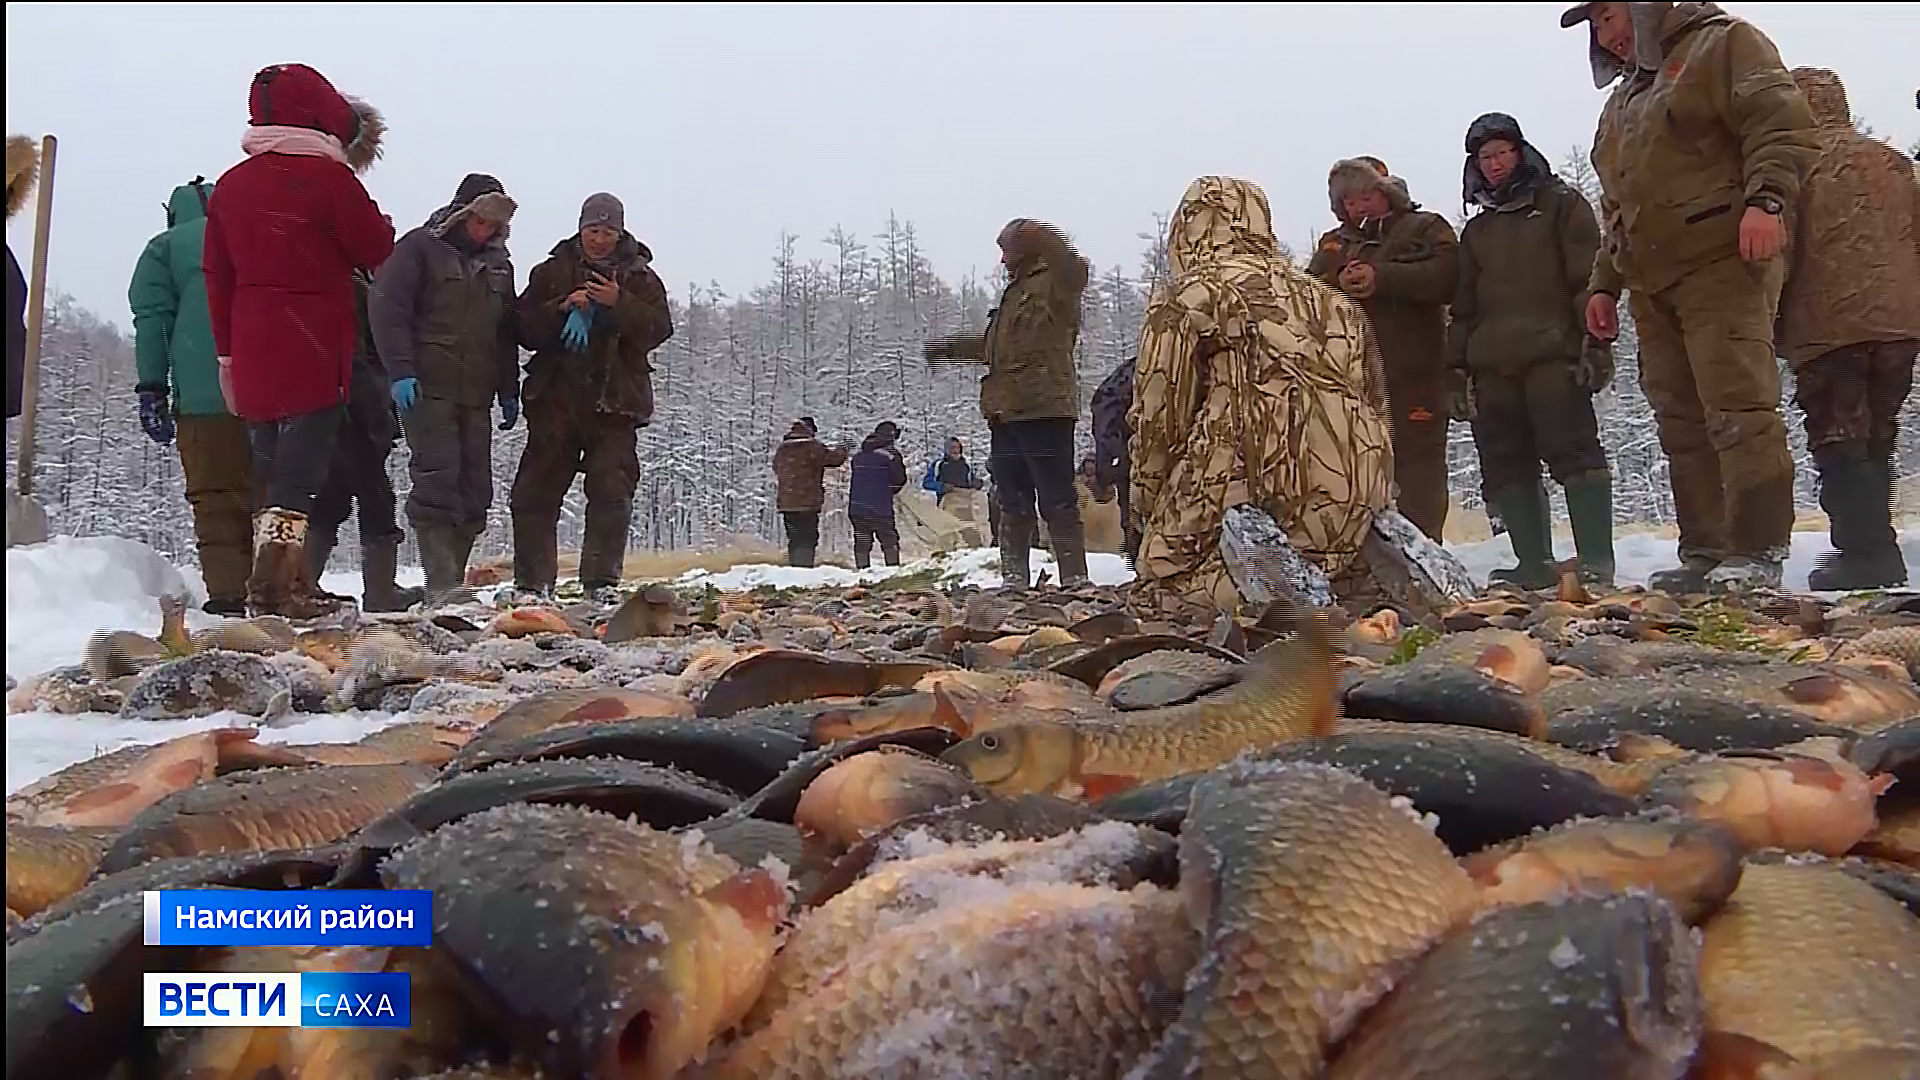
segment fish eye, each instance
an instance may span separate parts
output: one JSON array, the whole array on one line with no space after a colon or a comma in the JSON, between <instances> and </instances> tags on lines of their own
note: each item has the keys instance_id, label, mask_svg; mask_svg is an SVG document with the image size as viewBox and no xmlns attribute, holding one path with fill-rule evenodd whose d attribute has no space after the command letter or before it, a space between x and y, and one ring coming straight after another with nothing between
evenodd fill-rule
<instances>
[{"instance_id":1,"label":"fish eye","mask_svg":"<svg viewBox=\"0 0 1920 1080\"><path fill-rule=\"evenodd\" d=\"M1001 746L1001 741L997 735L991 734L985 734L981 736L981 744L982 749L988 752L995 752L999 750Z\"/></svg>"}]
</instances>

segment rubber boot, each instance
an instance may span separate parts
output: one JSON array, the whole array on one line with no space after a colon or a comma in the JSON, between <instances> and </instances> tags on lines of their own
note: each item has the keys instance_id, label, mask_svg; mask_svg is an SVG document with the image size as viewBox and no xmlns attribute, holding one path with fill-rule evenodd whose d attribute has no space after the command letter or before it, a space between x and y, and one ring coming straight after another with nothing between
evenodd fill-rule
<instances>
[{"instance_id":1,"label":"rubber boot","mask_svg":"<svg viewBox=\"0 0 1920 1080\"><path fill-rule=\"evenodd\" d=\"M1089 580L1083 528L1078 522L1063 522L1049 527L1052 543L1052 547L1059 570L1061 588L1069 589L1088 584Z\"/></svg>"},{"instance_id":2,"label":"rubber boot","mask_svg":"<svg viewBox=\"0 0 1920 1080\"><path fill-rule=\"evenodd\" d=\"M1836 550L1809 573L1808 587L1815 592L1859 591L1902 585L1907 581L1906 568L1891 521L1891 466L1880 459L1872 445L1864 441L1829 445L1813 454L1820 476L1820 502L1830 521L1830 541Z\"/></svg>"},{"instance_id":3,"label":"rubber boot","mask_svg":"<svg viewBox=\"0 0 1920 1080\"><path fill-rule=\"evenodd\" d=\"M1532 484L1508 487L1492 493L1491 501L1496 505L1507 528L1507 534L1518 560L1517 566L1497 568L1489 573L1489 582L1504 582L1525 589L1541 589L1554 585L1557 580L1552 554L1549 509L1544 485L1536 478Z\"/></svg>"},{"instance_id":4,"label":"rubber boot","mask_svg":"<svg viewBox=\"0 0 1920 1080\"><path fill-rule=\"evenodd\" d=\"M313 594L319 598L341 604L354 602L354 597L329 592L321 587L320 581L332 553L337 545L338 525L328 528L314 528L310 525L304 555L308 585Z\"/></svg>"},{"instance_id":5,"label":"rubber boot","mask_svg":"<svg viewBox=\"0 0 1920 1080\"><path fill-rule=\"evenodd\" d=\"M307 514L273 506L264 511L256 521L254 572L248 583L248 609L255 615L277 614L290 620L310 620L332 614L342 606L339 602L319 597L309 585L305 549L308 531Z\"/></svg>"},{"instance_id":6,"label":"rubber boot","mask_svg":"<svg viewBox=\"0 0 1920 1080\"><path fill-rule=\"evenodd\" d=\"M1680 566L1656 572L1649 576L1648 589L1675 595L1682 595L1702 593L1706 591L1708 575L1722 563L1719 558L1704 553L1693 552L1681 554Z\"/></svg>"},{"instance_id":7,"label":"rubber boot","mask_svg":"<svg viewBox=\"0 0 1920 1080\"><path fill-rule=\"evenodd\" d=\"M558 572L557 537L557 520L542 515L517 513L512 516L514 543L513 563L515 588L519 592L550 597L556 584Z\"/></svg>"},{"instance_id":8,"label":"rubber boot","mask_svg":"<svg viewBox=\"0 0 1920 1080\"><path fill-rule=\"evenodd\" d=\"M579 579L583 591L591 597L597 590L607 590L617 586L622 577L631 506L628 500L588 499L585 525L580 554Z\"/></svg>"},{"instance_id":9,"label":"rubber boot","mask_svg":"<svg viewBox=\"0 0 1920 1080\"><path fill-rule=\"evenodd\" d=\"M396 583L398 542L389 538L377 541L362 540L362 571L363 585L362 610L368 612L400 612L424 600L424 590L419 588L399 589Z\"/></svg>"},{"instance_id":10,"label":"rubber boot","mask_svg":"<svg viewBox=\"0 0 1920 1080\"><path fill-rule=\"evenodd\" d=\"M1030 545L1037 526L1036 522L1003 514L999 531L1000 567L1006 589L1012 592L1026 592L1031 584Z\"/></svg>"},{"instance_id":11,"label":"rubber boot","mask_svg":"<svg viewBox=\"0 0 1920 1080\"><path fill-rule=\"evenodd\" d=\"M414 531L425 575L425 592L427 604L438 605L463 583L456 563L457 537L454 527L438 523L415 522Z\"/></svg>"},{"instance_id":12,"label":"rubber boot","mask_svg":"<svg viewBox=\"0 0 1920 1080\"><path fill-rule=\"evenodd\" d=\"M450 561L458 587L465 585L467 572L471 561L472 553L482 529L474 526L463 526L454 531L452 545L450 551Z\"/></svg>"},{"instance_id":13,"label":"rubber boot","mask_svg":"<svg viewBox=\"0 0 1920 1080\"><path fill-rule=\"evenodd\" d=\"M790 547L789 552L790 565L796 568L811 568L815 566L816 558L816 550L811 547Z\"/></svg>"},{"instance_id":14,"label":"rubber boot","mask_svg":"<svg viewBox=\"0 0 1920 1080\"><path fill-rule=\"evenodd\" d=\"M1610 473L1602 469L1570 476L1564 486L1571 526L1576 546L1579 578L1584 584L1606 588L1615 584L1616 566L1613 545L1613 526Z\"/></svg>"}]
</instances>

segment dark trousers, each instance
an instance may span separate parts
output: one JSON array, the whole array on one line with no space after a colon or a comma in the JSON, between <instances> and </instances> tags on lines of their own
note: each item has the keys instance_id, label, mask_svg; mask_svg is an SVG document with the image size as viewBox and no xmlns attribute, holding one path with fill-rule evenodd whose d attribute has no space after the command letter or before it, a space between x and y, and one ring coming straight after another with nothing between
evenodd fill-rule
<instances>
[{"instance_id":1,"label":"dark trousers","mask_svg":"<svg viewBox=\"0 0 1920 1080\"><path fill-rule=\"evenodd\" d=\"M327 479L314 501L310 527L312 532L334 537L357 503L359 536L363 547L387 543L399 544L404 538L396 519L396 497L386 466L392 447L391 441L374 437L351 422L341 427Z\"/></svg>"},{"instance_id":2,"label":"dark trousers","mask_svg":"<svg viewBox=\"0 0 1920 1080\"><path fill-rule=\"evenodd\" d=\"M1912 388L1919 341L1869 342L1832 350L1795 370L1795 400L1804 413L1804 428L1810 450L1838 443L1856 442L1869 443L1880 457L1890 456L1897 442L1899 415Z\"/></svg>"},{"instance_id":3,"label":"dark trousers","mask_svg":"<svg viewBox=\"0 0 1920 1080\"><path fill-rule=\"evenodd\" d=\"M564 499L576 475L584 473L586 520L580 553L579 580L588 589L621 581L633 499L639 476L636 421L623 415L600 412L590 399L571 387L553 387L525 402L528 437L508 499L514 522L514 564L516 585L526 589L551 589L558 573L557 526Z\"/></svg>"},{"instance_id":4,"label":"dark trousers","mask_svg":"<svg viewBox=\"0 0 1920 1080\"><path fill-rule=\"evenodd\" d=\"M489 406L465 406L450 398L422 397L401 418L410 451L409 470L411 483L407 507L408 517L415 523L479 530L484 528L493 497L491 463L492 421Z\"/></svg>"},{"instance_id":5,"label":"dark trousers","mask_svg":"<svg viewBox=\"0 0 1920 1080\"><path fill-rule=\"evenodd\" d=\"M820 510L782 511L781 515L787 538L790 565L800 567L813 566L818 547Z\"/></svg>"},{"instance_id":6,"label":"dark trousers","mask_svg":"<svg viewBox=\"0 0 1920 1080\"><path fill-rule=\"evenodd\" d=\"M278 508L310 516L316 497L325 484L346 411L343 405L287 417L274 421L249 425L257 490L264 491L264 508Z\"/></svg>"},{"instance_id":7,"label":"dark trousers","mask_svg":"<svg viewBox=\"0 0 1920 1080\"><path fill-rule=\"evenodd\" d=\"M850 515L853 536L854 560L857 568L867 568L870 564L872 546L878 540L887 566L900 566L900 543L896 524L893 519Z\"/></svg>"},{"instance_id":8,"label":"dark trousers","mask_svg":"<svg viewBox=\"0 0 1920 1080\"><path fill-rule=\"evenodd\" d=\"M1592 395L1574 384L1571 363L1548 362L1536 363L1519 372L1475 372L1473 379L1476 414L1471 423L1481 468L1483 494L1491 499L1507 488L1536 485L1543 461L1552 477L1562 484L1583 473L1608 471L1609 464L1599 437Z\"/></svg>"},{"instance_id":9,"label":"dark trousers","mask_svg":"<svg viewBox=\"0 0 1920 1080\"><path fill-rule=\"evenodd\" d=\"M990 465L995 485L995 496L1003 521L1002 526L1021 527L1030 538L1033 524L1044 518L1051 534L1081 535L1074 455L1074 419L1062 418L1006 422L991 426Z\"/></svg>"}]
</instances>

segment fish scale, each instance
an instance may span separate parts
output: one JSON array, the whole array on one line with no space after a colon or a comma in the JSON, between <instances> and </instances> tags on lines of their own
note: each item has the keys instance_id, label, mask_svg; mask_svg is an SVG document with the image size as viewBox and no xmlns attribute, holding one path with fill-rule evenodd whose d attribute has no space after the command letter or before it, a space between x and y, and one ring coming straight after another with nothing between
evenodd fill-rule
<instances>
[{"instance_id":1,"label":"fish scale","mask_svg":"<svg viewBox=\"0 0 1920 1080\"><path fill-rule=\"evenodd\" d=\"M1216 771L1196 783L1181 837L1181 887L1190 920L1205 927L1204 958L1189 986L1178 1020L1137 1080L1225 1080L1254 1075L1275 1080L1311 1080L1323 1067L1328 1048L1416 957L1477 905L1477 889L1438 839L1385 793L1348 773L1320 765L1241 762Z\"/></svg>"}]
</instances>

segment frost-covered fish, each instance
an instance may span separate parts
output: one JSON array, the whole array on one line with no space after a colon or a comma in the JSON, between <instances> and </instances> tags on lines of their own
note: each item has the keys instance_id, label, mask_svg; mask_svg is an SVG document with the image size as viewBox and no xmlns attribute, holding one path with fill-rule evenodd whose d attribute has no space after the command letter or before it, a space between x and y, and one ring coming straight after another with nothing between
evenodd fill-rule
<instances>
[{"instance_id":1,"label":"frost-covered fish","mask_svg":"<svg viewBox=\"0 0 1920 1080\"><path fill-rule=\"evenodd\" d=\"M1651 889L1672 904L1686 922L1697 926L1718 910L1738 884L1742 867L1740 841L1724 827L1672 813L1657 812L1626 818L1585 819L1568 822L1540 834L1479 852L1463 861L1464 867L1482 887L1485 903L1504 905L1534 903L1583 892L1623 892L1635 889Z\"/></svg>"},{"instance_id":2,"label":"frost-covered fish","mask_svg":"<svg viewBox=\"0 0 1920 1080\"><path fill-rule=\"evenodd\" d=\"M997 899L945 908L877 936L811 992L694 1076L706 1080L1045 1080L1121 1080L1162 1029L1195 957L1195 937L1181 918L1177 896L1146 884L1129 891L1056 883L1012 890Z\"/></svg>"},{"instance_id":3,"label":"frost-covered fish","mask_svg":"<svg viewBox=\"0 0 1920 1080\"><path fill-rule=\"evenodd\" d=\"M1324 1077L1329 1080L1678 1080L1685 1073L1702 1031L1703 1012L1698 976L1698 948L1687 928L1663 900L1645 895L1612 895L1494 909L1449 934L1364 1018Z\"/></svg>"},{"instance_id":4,"label":"frost-covered fish","mask_svg":"<svg viewBox=\"0 0 1920 1080\"><path fill-rule=\"evenodd\" d=\"M827 768L803 790L794 813L794 824L839 851L858 843L864 836L912 815L984 795L962 770L915 751L889 747L851 756Z\"/></svg>"},{"instance_id":5,"label":"frost-covered fish","mask_svg":"<svg viewBox=\"0 0 1920 1080\"><path fill-rule=\"evenodd\" d=\"M253 729L219 729L187 735L159 743L124 747L68 766L6 797L7 819L48 826L87 827L125 827L143 811L167 796L214 778L222 756L241 744L250 744L258 735Z\"/></svg>"},{"instance_id":6,"label":"frost-covered fish","mask_svg":"<svg viewBox=\"0 0 1920 1080\"><path fill-rule=\"evenodd\" d=\"M1368 783L1340 770L1312 764L1236 762L1197 782L1180 841L1180 887L1188 917L1204 934L1204 956L1190 982L1177 1022L1136 1080L1223 1080L1252 1076L1284 1080L1309 1080L1320 1075L1329 1050L1433 942L1477 908L1478 891L1441 842L1411 812Z\"/></svg>"},{"instance_id":7,"label":"frost-covered fish","mask_svg":"<svg viewBox=\"0 0 1920 1080\"><path fill-rule=\"evenodd\" d=\"M292 691L287 679L274 665L256 655L215 649L171 660L147 672L126 698L119 714L126 719L175 719L201 717L228 710L252 717L275 718L291 709Z\"/></svg>"},{"instance_id":8,"label":"frost-covered fish","mask_svg":"<svg viewBox=\"0 0 1920 1080\"><path fill-rule=\"evenodd\" d=\"M78 891L91 875L117 830L94 828L74 828L11 824L6 827L6 907L24 918L31 916Z\"/></svg>"},{"instance_id":9,"label":"frost-covered fish","mask_svg":"<svg viewBox=\"0 0 1920 1080\"><path fill-rule=\"evenodd\" d=\"M1833 856L1843 855L1873 831L1876 823L1874 799L1893 782L1889 776L1870 778L1849 763L1782 751L1747 751L1670 765L1655 778L1641 797L1642 805L1671 807L1689 815L1724 825L1750 850L1775 847L1792 852L1804 851Z\"/></svg>"},{"instance_id":10,"label":"frost-covered fish","mask_svg":"<svg viewBox=\"0 0 1920 1080\"><path fill-rule=\"evenodd\" d=\"M1115 721L1035 722L1015 723L980 733L943 754L943 758L967 769L975 781L1002 795L1041 793L1100 799L1153 779L1212 768L1250 750L1260 750L1331 731L1340 711L1335 696L1338 649L1324 614L1303 619L1296 638L1267 647L1232 693L1215 700L1132 714Z\"/></svg>"}]
</instances>

